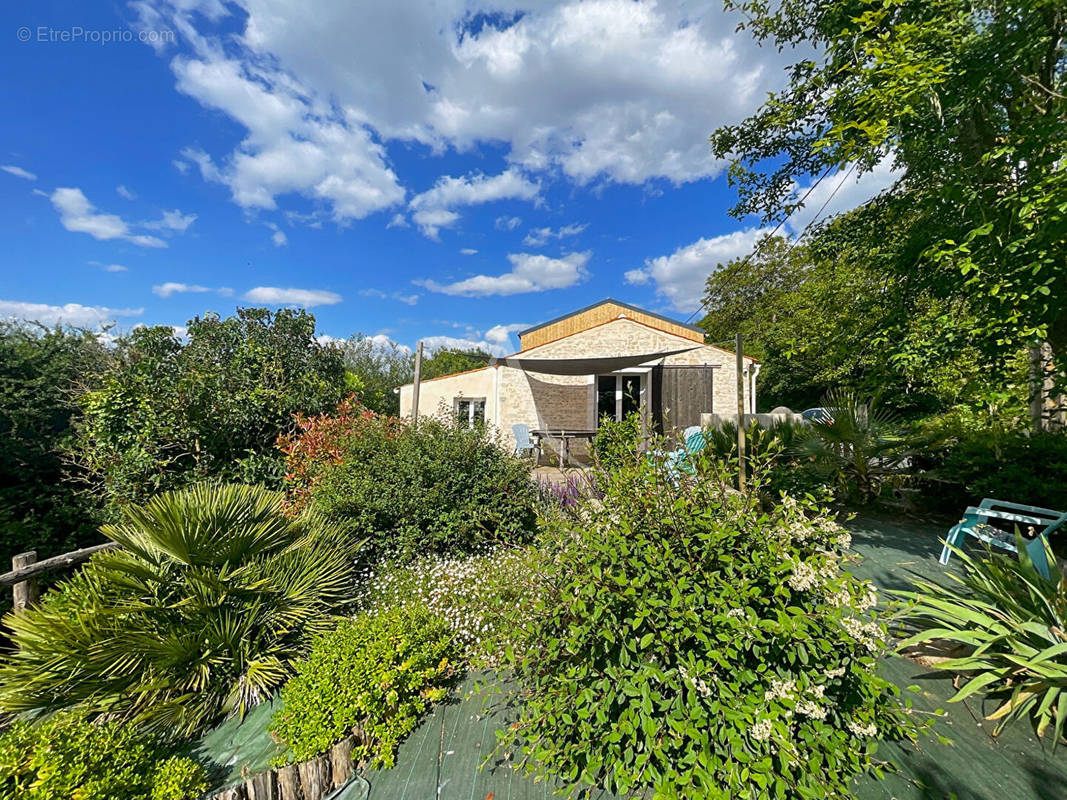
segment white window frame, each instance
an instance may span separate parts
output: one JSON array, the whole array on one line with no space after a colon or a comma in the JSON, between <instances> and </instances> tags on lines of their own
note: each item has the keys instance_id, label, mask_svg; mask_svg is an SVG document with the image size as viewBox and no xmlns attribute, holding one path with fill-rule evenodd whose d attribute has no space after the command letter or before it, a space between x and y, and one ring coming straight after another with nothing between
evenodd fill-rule
<instances>
[{"instance_id":1,"label":"white window frame","mask_svg":"<svg viewBox=\"0 0 1067 800\"><path fill-rule=\"evenodd\" d=\"M469 428L474 426L476 418L475 413L476 405L480 403L482 409L481 420L484 424L486 420L486 409L487 405L486 398L482 397L474 397L456 396L453 401L453 415L457 422L463 422L460 418L460 406L463 402L468 404L467 417L466 423Z\"/></svg>"},{"instance_id":2,"label":"white window frame","mask_svg":"<svg viewBox=\"0 0 1067 800\"><path fill-rule=\"evenodd\" d=\"M614 417L617 422L622 416L623 378L629 376L637 376L639 380L638 414L642 421L647 422L648 404L648 391L650 368L635 368L611 373L600 374L592 376L591 389L591 407L590 412L591 420L590 429L597 429L600 423L599 406L599 381L601 377L612 377L616 378L615 401L615 412Z\"/></svg>"}]
</instances>

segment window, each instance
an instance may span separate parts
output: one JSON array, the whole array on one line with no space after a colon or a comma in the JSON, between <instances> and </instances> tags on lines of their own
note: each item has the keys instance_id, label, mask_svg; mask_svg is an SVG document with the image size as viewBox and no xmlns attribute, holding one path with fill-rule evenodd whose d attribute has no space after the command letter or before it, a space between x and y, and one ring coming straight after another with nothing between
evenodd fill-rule
<instances>
[{"instance_id":1,"label":"window","mask_svg":"<svg viewBox=\"0 0 1067 800\"><path fill-rule=\"evenodd\" d=\"M605 417L618 421L634 413L640 413L642 400L641 396L642 380L640 375L632 374L606 375L597 376L597 425Z\"/></svg>"},{"instance_id":2,"label":"window","mask_svg":"<svg viewBox=\"0 0 1067 800\"><path fill-rule=\"evenodd\" d=\"M462 425L472 427L476 424L484 423L485 419L485 398L454 398L454 407L457 421Z\"/></svg>"}]
</instances>

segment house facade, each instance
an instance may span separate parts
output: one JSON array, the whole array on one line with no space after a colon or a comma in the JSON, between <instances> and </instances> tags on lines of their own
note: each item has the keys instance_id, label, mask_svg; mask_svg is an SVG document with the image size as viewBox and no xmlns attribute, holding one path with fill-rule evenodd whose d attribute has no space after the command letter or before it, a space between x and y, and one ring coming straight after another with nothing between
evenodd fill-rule
<instances>
[{"instance_id":1,"label":"house facade","mask_svg":"<svg viewBox=\"0 0 1067 800\"><path fill-rule=\"evenodd\" d=\"M521 332L519 353L495 360L487 367L420 382L419 415L452 415L466 422L482 421L498 429L506 441L513 442L512 425L525 424L532 430L595 430L603 416L619 419L636 412L648 428L666 433L700 423L700 413L736 413L737 403L736 358L734 352L704 343L702 330L612 299L608 299ZM758 361L745 357L743 377L745 412L755 414ZM400 415L411 417L413 384L400 387Z\"/></svg>"}]
</instances>

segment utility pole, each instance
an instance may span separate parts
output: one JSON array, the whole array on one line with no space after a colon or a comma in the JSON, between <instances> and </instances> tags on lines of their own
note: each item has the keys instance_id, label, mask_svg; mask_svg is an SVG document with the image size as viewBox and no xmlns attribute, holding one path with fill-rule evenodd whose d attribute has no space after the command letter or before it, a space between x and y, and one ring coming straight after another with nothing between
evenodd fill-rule
<instances>
[{"instance_id":1,"label":"utility pole","mask_svg":"<svg viewBox=\"0 0 1067 800\"><path fill-rule=\"evenodd\" d=\"M737 403L737 423L738 465L739 469L738 478L738 487L741 492L746 491L746 434L744 418L744 359L742 345L742 335L738 331L735 342Z\"/></svg>"},{"instance_id":2,"label":"utility pole","mask_svg":"<svg viewBox=\"0 0 1067 800\"><path fill-rule=\"evenodd\" d=\"M414 367L414 374L412 404L412 426L417 425L419 413L419 404L422 360L423 354L423 342L421 339L417 344Z\"/></svg>"}]
</instances>

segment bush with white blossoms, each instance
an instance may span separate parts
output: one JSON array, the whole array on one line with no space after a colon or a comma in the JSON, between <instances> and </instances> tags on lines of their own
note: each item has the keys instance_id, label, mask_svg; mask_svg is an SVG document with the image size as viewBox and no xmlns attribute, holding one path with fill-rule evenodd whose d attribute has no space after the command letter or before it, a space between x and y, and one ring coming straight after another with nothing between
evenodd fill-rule
<instances>
[{"instance_id":1,"label":"bush with white blossoms","mask_svg":"<svg viewBox=\"0 0 1067 800\"><path fill-rule=\"evenodd\" d=\"M532 601L532 593L540 584L531 578L539 570L540 553L533 548L499 545L495 547L483 547L470 556L447 557L441 556L425 557L406 564L382 566L363 572L361 606L369 610L377 610L402 607L424 607L446 623L471 666L488 667L499 665L507 648L515 646L526 623L521 621L517 633L509 616L516 607L528 607Z\"/></svg>"},{"instance_id":2,"label":"bush with white blossoms","mask_svg":"<svg viewBox=\"0 0 1067 800\"><path fill-rule=\"evenodd\" d=\"M557 568L514 621L528 635L514 664L523 703L518 726L503 736L524 749L531 770L563 777L575 791L589 784L619 794L663 798L847 798L855 775L881 769L874 755L878 741L911 737L916 730L894 687L874 672L887 636L873 609L878 600L871 587L842 569L851 558L849 536L825 510L787 497L767 512L753 496L732 492L713 470L687 481L648 459L596 477L603 496L583 515L554 519Z\"/></svg>"}]
</instances>

